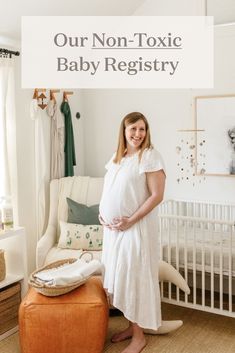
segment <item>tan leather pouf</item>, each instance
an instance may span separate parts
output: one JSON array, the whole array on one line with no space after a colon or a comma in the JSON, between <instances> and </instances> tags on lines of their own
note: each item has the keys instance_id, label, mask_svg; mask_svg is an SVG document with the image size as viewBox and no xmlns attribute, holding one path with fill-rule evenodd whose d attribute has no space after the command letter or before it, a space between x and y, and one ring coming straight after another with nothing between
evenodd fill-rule
<instances>
[{"instance_id":1,"label":"tan leather pouf","mask_svg":"<svg viewBox=\"0 0 235 353\"><path fill-rule=\"evenodd\" d=\"M55 297L47 297L37 293L32 287L28 292L26 296L21 303L19 311L19 326L21 353L102 353L107 332L108 320L108 303L100 279L96 277L92 277L83 285L69 293Z\"/></svg>"}]
</instances>

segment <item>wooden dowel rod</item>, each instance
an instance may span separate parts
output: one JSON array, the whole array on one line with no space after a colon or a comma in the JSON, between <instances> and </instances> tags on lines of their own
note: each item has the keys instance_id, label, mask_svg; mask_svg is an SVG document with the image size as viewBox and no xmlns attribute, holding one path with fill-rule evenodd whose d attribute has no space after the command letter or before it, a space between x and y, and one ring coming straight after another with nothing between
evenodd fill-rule
<instances>
[{"instance_id":1,"label":"wooden dowel rod","mask_svg":"<svg viewBox=\"0 0 235 353\"><path fill-rule=\"evenodd\" d=\"M33 99L37 99L38 97L38 90L36 89L34 90Z\"/></svg>"},{"instance_id":2,"label":"wooden dowel rod","mask_svg":"<svg viewBox=\"0 0 235 353\"><path fill-rule=\"evenodd\" d=\"M59 93L60 91L60 89L51 89L50 92L53 93Z\"/></svg>"}]
</instances>

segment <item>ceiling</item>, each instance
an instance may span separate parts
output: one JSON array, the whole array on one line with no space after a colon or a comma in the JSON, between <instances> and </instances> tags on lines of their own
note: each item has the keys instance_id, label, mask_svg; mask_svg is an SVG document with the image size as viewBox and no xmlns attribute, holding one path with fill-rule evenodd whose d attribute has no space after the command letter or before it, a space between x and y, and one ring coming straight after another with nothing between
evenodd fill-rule
<instances>
[{"instance_id":1,"label":"ceiling","mask_svg":"<svg viewBox=\"0 0 235 353\"><path fill-rule=\"evenodd\" d=\"M121 16L134 14L141 5L148 2L159 8L159 4L165 0L41 0L37 1L27 0L1 0L0 23L0 40L1 44L9 44L7 46L20 47L21 29L21 16L84 16L119 15ZM205 3L207 14L215 16L215 23L225 23L235 21L235 0L199 0ZM177 0L168 0L170 5L170 1L179 1ZM161 15L161 11L159 11L159 15Z\"/></svg>"},{"instance_id":2,"label":"ceiling","mask_svg":"<svg viewBox=\"0 0 235 353\"><path fill-rule=\"evenodd\" d=\"M39 0L41 1L23 0L18 1L14 0L9 0L5 1L1 0L0 25L0 38L6 37L18 41L20 40L21 33L21 16L86 16L117 15L132 15L135 11L145 0L70 0Z\"/></svg>"},{"instance_id":3,"label":"ceiling","mask_svg":"<svg viewBox=\"0 0 235 353\"><path fill-rule=\"evenodd\" d=\"M206 0L207 10L207 15L215 16L214 17L214 23L217 24L230 23L235 21L235 1L233 0L222 0L224 1L218 0Z\"/></svg>"}]
</instances>

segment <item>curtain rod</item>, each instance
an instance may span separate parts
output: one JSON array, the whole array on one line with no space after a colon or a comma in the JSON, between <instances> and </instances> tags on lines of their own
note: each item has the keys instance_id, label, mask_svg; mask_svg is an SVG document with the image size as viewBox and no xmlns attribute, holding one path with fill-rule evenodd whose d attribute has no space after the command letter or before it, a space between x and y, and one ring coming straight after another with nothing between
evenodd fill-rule
<instances>
[{"instance_id":1,"label":"curtain rod","mask_svg":"<svg viewBox=\"0 0 235 353\"><path fill-rule=\"evenodd\" d=\"M0 48L0 55L3 54L7 55L9 54L11 58L11 55L19 56L20 54L20 52L18 51L14 51L2 48Z\"/></svg>"}]
</instances>

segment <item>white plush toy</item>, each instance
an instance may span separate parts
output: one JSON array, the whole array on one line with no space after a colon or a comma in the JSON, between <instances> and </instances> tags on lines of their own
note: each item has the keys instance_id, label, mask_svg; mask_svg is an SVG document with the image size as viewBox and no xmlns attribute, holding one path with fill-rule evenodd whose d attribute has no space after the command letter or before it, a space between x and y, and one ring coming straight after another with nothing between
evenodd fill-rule
<instances>
[{"instance_id":1,"label":"white plush toy","mask_svg":"<svg viewBox=\"0 0 235 353\"><path fill-rule=\"evenodd\" d=\"M174 284L187 294L189 294L190 290L186 282L179 272L172 266L167 263L164 261L160 261L159 266L159 281L163 281L170 282ZM171 332L181 327L183 323L183 321L179 320L163 321L165 320L162 321L162 326L159 327L158 330L154 330L144 329L144 333L149 334L158 334L156 335L166 334Z\"/></svg>"}]
</instances>

